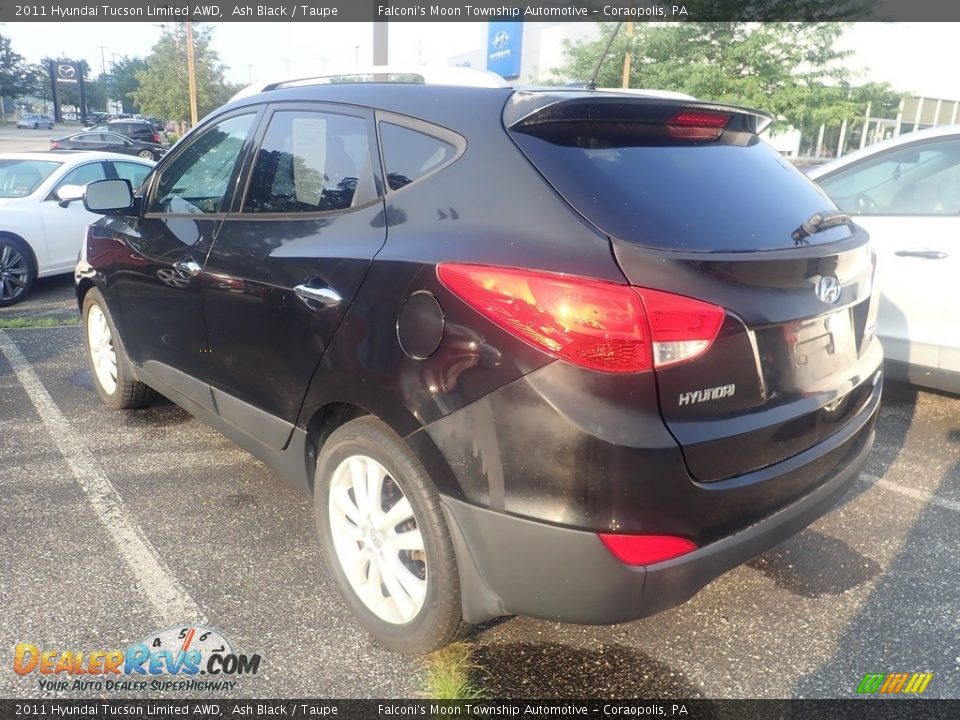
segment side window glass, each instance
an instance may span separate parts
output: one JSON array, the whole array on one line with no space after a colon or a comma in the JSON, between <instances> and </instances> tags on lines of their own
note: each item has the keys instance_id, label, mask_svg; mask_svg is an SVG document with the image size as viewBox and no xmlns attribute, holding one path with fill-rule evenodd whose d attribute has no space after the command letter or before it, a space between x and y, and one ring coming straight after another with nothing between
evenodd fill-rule
<instances>
[{"instance_id":1,"label":"side window glass","mask_svg":"<svg viewBox=\"0 0 960 720\"><path fill-rule=\"evenodd\" d=\"M220 211L230 181L255 115L250 114L230 118L209 129L191 142L161 174L153 197L148 204L147 213L216 213Z\"/></svg>"},{"instance_id":2,"label":"side window glass","mask_svg":"<svg viewBox=\"0 0 960 720\"><path fill-rule=\"evenodd\" d=\"M140 186L151 169L150 167L137 163L123 162L113 162L112 164L118 178L128 180L135 191Z\"/></svg>"},{"instance_id":3,"label":"side window glass","mask_svg":"<svg viewBox=\"0 0 960 720\"><path fill-rule=\"evenodd\" d=\"M960 140L945 140L897 149L839 172L820 181L821 186L844 211L861 215L955 215L960 213Z\"/></svg>"},{"instance_id":4,"label":"side window glass","mask_svg":"<svg viewBox=\"0 0 960 720\"><path fill-rule=\"evenodd\" d=\"M55 191L65 185L80 185L82 186L94 181L107 179L102 162L89 163L76 168L69 172L59 181L53 191Z\"/></svg>"},{"instance_id":5,"label":"side window glass","mask_svg":"<svg viewBox=\"0 0 960 720\"><path fill-rule=\"evenodd\" d=\"M429 173L445 164L454 157L456 150L454 146L435 137L390 123L383 122L379 125L388 187L397 190Z\"/></svg>"},{"instance_id":6,"label":"side window glass","mask_svg":"<svg viewBox=\"0 0 960 720\"><path fill-rule=\"evenodd\" d=\"M371 174L367 120L351 116L307 111L280 111L273 115L255 161L243 213L295 213L343 210L352 207L360 176Z\"/></svg>"}]
</instances>

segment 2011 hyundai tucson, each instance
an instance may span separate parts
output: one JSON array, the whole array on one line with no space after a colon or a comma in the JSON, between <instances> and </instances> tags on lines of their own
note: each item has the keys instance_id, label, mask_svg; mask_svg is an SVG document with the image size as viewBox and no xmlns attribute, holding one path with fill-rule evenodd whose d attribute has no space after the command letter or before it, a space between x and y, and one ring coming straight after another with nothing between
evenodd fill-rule
<instances>
[{"instance_id":1,"label":"2011 hyundai tucson","mask_svg":"<svg viewBox=\"0 0 960 720\"><path fill-rule=\"evenodd\" d=\"M126 181L93 182L86 191L87 208L108 215L91 226L77 271L77 294L99 397L112 408L142 407L158 391L232 438L315 498L317 523L334 581L359 622L386 646L405 652L424 652L447 643L465 625L512 613L579 623L618 623L683 603L714 577L777 544L828 511L851 485L872 444L882 382L869 238L806 178L757 137L770 118L752 110L652 94L561 89L521 90L484 79L478 87L437 84L384 72L371 77L277 83L243 95L208 117L170 152L134 194Z\"/></svg>"}]
</instances>

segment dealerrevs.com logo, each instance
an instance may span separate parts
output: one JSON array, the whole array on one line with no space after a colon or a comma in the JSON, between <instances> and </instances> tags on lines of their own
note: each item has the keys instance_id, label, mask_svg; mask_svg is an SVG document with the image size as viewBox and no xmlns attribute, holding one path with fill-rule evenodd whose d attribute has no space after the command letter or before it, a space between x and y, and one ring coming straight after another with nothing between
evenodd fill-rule
<instances>
[{"instance_id":1,"label":"dealerrevs.com logo","mask_svg":"<svg viewBox=\"0 0 960 720\"><path fill-rule=\"evenodd\" d=\"M127 691L189 690L232 690L238 682L234 678L257 675L262 657L258 654L237 654L232 644L219 630L198 626L177 626L151 633L141 641L121 650L96 650L50 649L26 642L16 645L13 671L20 676L37 676L39 689L54 691L72 690Z\"/></svg>"}]
</instances>

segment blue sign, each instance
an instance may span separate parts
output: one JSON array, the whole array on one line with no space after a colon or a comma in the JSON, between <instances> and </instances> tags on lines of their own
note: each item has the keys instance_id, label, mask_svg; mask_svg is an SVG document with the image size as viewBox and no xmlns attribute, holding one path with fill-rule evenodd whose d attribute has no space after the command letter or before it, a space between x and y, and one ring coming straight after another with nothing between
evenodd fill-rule
<instances>
[{"instance_id":1,"label":"blue sign","mask_svg":"<svg viewBox=\"0 0 960 720\"><path fill-rule=\"evenodd\" d=\"M487 69L498 74L505 79L515 79L520 76L521 66L522 36L523 22L488 22L487 56Z\"/></svg>"}]
</instances>

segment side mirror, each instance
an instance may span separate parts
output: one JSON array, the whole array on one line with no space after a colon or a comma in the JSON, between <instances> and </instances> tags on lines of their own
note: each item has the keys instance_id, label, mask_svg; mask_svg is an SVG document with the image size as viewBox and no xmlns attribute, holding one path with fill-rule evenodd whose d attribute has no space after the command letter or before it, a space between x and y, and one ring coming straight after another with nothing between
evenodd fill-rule
<instances>
[{"instance_id":1,"label":"side mirror","mask_svg":"<svg viewBox=\"0 0 960 720\"><path fill-rule=\"evenodd\" d=\"M100 180L89 183L83 196L84 205L87 210L94 213L115 215L127 213L133 209L134 201L131 185L128 179L114 179L112 180Z\"/></svg>"},{"instance_id":2,"label":"side mirror","mask_svg":"<svg viewBox=\"0 0 960 720\"><path fill-rule=\"evenodd\" d=\"M71 202L83 199L85 187L80 185L67 184L60 187L56 192L59 206L65 208L69 206Z\"/></svg>"}]
</instances>

